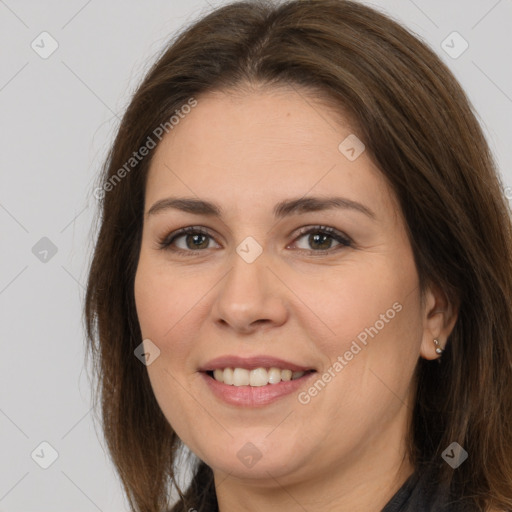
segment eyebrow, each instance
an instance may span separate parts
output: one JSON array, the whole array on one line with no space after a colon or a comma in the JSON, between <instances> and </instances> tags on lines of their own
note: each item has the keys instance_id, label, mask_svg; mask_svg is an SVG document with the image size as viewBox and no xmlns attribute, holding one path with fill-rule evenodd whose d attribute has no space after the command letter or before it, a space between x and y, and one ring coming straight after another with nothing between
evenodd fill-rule
<instances>
[{"instance_id":1,"label":"eyebrow","mask_svg":"<svg viewBox=\"0 0 512 512\"><path fill-rule=\"evenodd\" d=\"M340 209L357 211L364 214L372 219L376 218L375 213L368 207L358 202L342 197L305 197L301 198L285 200L280 202L275 205L273 211L274 217L279 219L292 215L331 209ZM169 197L158 201L153 204L147 213L147 217L170 209L174 209L193 214L212 216L222 218L222 208L218 205L209 201L186 197Z\"/></svg>"}]
</instances>

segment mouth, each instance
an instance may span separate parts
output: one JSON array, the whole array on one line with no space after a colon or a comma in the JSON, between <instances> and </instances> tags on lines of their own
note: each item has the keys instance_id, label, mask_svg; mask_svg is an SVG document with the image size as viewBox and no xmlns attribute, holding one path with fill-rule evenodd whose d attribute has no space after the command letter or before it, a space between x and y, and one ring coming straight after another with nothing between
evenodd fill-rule
<instances>
[{"instance_id":1,"label":"mouth","mask_svg":"<svg viewBox=\"0 0 512 512\"><path fill-rule=\"evenodd\" d=\"M317 371L313 369L294 371L288 368L270 367L260 367L251 369L239 367L227 367L203 372L216 381L225 385L239 387L244 386L257 387L270 386L285 382L298 380L310 373L314 373Z\"/></svg>"},{"instance_id":2,"label":"mouth","mask_svg":"<svg viewBox=\"0 0 512 512\"><path fill-rule=\"evenodd\" d=\"M289 397L296 393L310 381L317 372L316 368L305 366L295 362L268 355L254 355L247 357L237 356L228 354L211 360L200 367L198 371L202 377L207 389L222 403L239 407L257 408L268 405L287 396Z\"/></svg>"},{"instance_id":3,"label":"mouth","mask_svg":"<svg viewBox=\"0 0 512 512\"><path fill-rule=\"evenodd\" d=\"M227 405L245 408L260 408L295 395L313 379L317 371L313 369L299 370L292 371L288 368L268 367L260 367L251 369L238 367L227 367L213 370L206 370L200 371L207 389L218 400Z\"/></svg>"}]
</instances>

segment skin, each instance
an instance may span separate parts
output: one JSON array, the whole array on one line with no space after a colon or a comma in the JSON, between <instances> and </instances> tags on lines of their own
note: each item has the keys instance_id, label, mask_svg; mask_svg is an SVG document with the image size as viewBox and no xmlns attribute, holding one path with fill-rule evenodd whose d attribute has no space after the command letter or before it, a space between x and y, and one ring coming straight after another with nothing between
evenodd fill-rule
<instances>
[{"instance_id":1,"label":"skin","mask_svg":"<svg viewBox=\"0 0 512 512\"><path fill-rule=\"evenodd\" d=\"M412 377L418 358L436 359L434 337L444 346L457 316L437 286L426 289L422 303L412 251L395 197L366 152L350 162L337 147L353 131L346 122L306 92L285 88L259 88L236 93L214 92L197 98L199 104L164 137L153 157L146 188L143 236L135 284L136 306L142 334L160 348L160 356L147 368L154 393L164 415L184 443L214 470L220 512L275 510L380 511L414 469L406 457L405 442L415 389ZM325 372L349 347L358 334L374 324L397 302L403 307L308 404L301 404L294 393L262 408L240 408L218 400L209 390L197 369L215 356L230 354L245 356L268 354ZM288 198L342 196L372 209L374 218L352 209L333 209L297 214L276 221L271 210L275 204ZM222 219L170 209L147 215L153 203L171 196L195 197L219 203L223 211ZM200 249L194 249L193 237L181 236L173 245L189 253L183 255L160 247L158 241L184 226L203 226L212 236L199 239ZM318 242L298 233L299 227L330 226L352 239L352 246L345 246L331 238ZM235 250L248 235L254 238L264 251L253 263L247 263ZM241 463L236 453L249 441L261 451L261 459L250 468Z\"/></svg>"}]
</instances>

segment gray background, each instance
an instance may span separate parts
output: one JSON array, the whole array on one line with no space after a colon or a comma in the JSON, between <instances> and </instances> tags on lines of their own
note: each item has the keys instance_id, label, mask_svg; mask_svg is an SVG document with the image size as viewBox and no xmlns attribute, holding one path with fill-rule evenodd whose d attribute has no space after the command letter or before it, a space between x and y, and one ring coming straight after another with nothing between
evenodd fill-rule
<instances>
[{"instance_id":1,"label":"gray background","mask_svg":"<svg viewBox=\"0 0 512 512\"><path fill-rule=\"evenodd\" d=\"M105 452L91 412L89 376L84 364L84 339L81 307L94 230L92 224L97 205L92 193L99 168L114 135L119 118L141 77L170 36L180 27L222 2L212 0L91 1L48 2L0 0L0 148L0 216L1 238L0 299L1 330L0 389L0 512L128 510L121 487ZM512 111L512 35L512 0L397 0L371 2L400 21L429 43L455 73L473 102L502 172L505 187L512 186L512 150L510 142ZM441 43L455 30L469 43L469 48L456 59L445 53ZM34 40L39 52L51 50L51 41L42 32L47 31L58 44L57 50L45 60L30 46ZM51 462L51 451L41 443L49 442L59 456L46 470L38 464ZM453 53L461 50L461 40L447 39ZM512 199L512 187L504 191Z\"/></svg>"}]
</instances>

